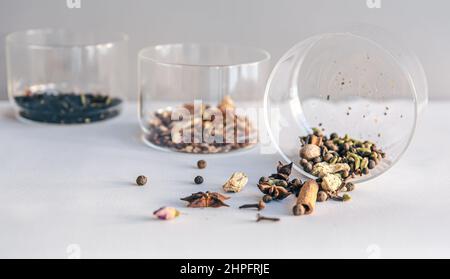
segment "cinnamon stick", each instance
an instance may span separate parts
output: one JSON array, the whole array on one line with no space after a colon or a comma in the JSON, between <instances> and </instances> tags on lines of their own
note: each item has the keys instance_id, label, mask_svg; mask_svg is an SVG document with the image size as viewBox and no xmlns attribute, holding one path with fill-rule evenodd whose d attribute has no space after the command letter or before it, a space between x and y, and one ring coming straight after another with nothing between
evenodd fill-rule
<instances>
[{"instance_id":1,"label":"cinnamon stick","mask_svg":"<svg viewBox=\"0 0 450 279\"><path fill-rule=\"evenodd\" d=\"M319 186L315 180L310 180L306 182L305 183L302 187L295 206L294 205L293 211L294 215L298 216L301 215L309 215L313 213L315 208Z\"/></svg>"}]
</instances>

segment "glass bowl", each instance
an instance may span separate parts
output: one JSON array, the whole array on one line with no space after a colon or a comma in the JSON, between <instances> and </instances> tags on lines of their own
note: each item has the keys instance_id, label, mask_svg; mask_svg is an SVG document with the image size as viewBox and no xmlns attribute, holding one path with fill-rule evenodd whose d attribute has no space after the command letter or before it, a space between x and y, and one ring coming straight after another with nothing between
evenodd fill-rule
<instances>
[{"instance_id":1,"label":"glass bowl","mask_svg":"<svg viewBox=\"0 0 450 279\"><path fill-rule=\"evenodd\" d=\"M96 34L89 32L76 32L65 30L42 29L16 32L8 35L6 39L8 86L9 97L19 118L39 122L59 124L71 124L90 123L115 117L120 113L124 95L127 89L128 78L127 59L127 35L116 33L107 33Z\"/></svg>"},{"instance_id":2,"label":"glass bowl","mask_svg":"<svg viewBox=\"0 0 450 279\"><path fill-rule=\"evenodd\" d=\"M262 99L270 68L270 55L264 50L248 47L213 44L170 44L153 46L143 49L139 54L139 114L144 142L155 148L187 153L221 153L253 147L258 142L257 115L262 106Z\"/></svg>"},{"instance_id":3,"label":"glass bowl","mask_svg":"<svg viewBox=\"0 0 450 279\"><path fill-rule=\"evenodd\" d=\"M418 115L427 102L427 82L421 64L413 54L398 44L388 35L381 32L364 33L356 32L349 32L322 34L311 37L299 43L288 51L277 63L268 81L264 99L265 122L271 140L282 157L288 162L293 162L295 170L309 178L317 178L301 164L299 151L302 146L299 138L312 134L314 129L325 135L335 133L342 137L347 133L350 137L363 141L371 141L387 155L368 175L352 177L354 181L364 181L375 177L386 171L398 161L410 143L416 127Z\"/></svg>"}]
</instances>

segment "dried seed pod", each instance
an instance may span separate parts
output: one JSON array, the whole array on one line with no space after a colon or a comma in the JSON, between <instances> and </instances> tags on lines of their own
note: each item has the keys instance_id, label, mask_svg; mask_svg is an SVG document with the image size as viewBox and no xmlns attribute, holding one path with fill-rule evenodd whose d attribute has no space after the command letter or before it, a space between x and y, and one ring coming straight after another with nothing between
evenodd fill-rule
<instances>
[{"instance_id":1,"label":"dried seed pod","mask_svg":"<svg viewBox=\"0 0 450 279\"><path fill-rule=\"evenodd\" d=\"M236 172L229 178L223 186L224 191L228 192L237 193L241 191L246 185L248 182L248 177L245 173L241 172Z\"/></svg>"},{"instance_id":2,"label":"dried seed pod","mask_svg":"<svg viewBox=\"0 0 450 279\"><path fill-rule=\"evenodd\" d=\"M284 165L280 162L278 162L277 171L278 174L282 174L288 176L290 176L292 171L293 163L291 162L290 164Z\"/></svg>"},{"instance_id":3,"label":"dried seed pod","mask_svg":"<svg viewBox=\"0 0 450 279\"><path fill-rule=\"evenodd\" d=\"M369 162L368 158L363 158L363 160L361 162L360 168L363 170L367 168L369 163Z\"/></svg>"},{"instance_id":4,"label":"dried seed pod","mask_svg":"<svg viewBox=\"0 0 450 279\"><path fill-rule=\"evenodd\" d=\"M300 151L300 157L305 159L309 161L314 159L320 156L321 154L321 150L319 146L311 144L306 144Z\"/></svg>"},{"instance_id":5,"label":"dried seed pod","mask_svg":"<svg viewBox=\"0 0 450 279\"><path fill-rule=\"evenodd\" d=\"M350 201L351 200L351 196L347 194L344 194L343 197L342 196L344 202Z\"/></svg>"},{"instance_id":6,"label":"dried seed pod","mask_svg":"<svg viewBox=\"0 0 450 279\"><path fill-rule=\"evenodd\" d=\"M281 186L277 186L271 185L267 183L261 183L263 184L259 184L258 187L262 193L263 193L272 197L273 200L282 200L292 194L285 188Z\"/></svg>"}]
</instances>

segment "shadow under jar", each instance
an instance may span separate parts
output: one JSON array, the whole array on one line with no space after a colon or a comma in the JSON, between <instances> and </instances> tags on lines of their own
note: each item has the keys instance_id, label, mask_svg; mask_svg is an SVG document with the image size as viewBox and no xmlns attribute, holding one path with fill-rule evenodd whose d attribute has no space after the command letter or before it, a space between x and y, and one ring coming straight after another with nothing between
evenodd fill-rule
<instances>
[{"instance_id":1,"label":"shadow under jar","mask_svg":"<svg viewBox=\"0 0 450 279\"><path fill-rule=\"evenodd\" d=\"M38 122L60 124L73 124L90 123L112 118L120 114L123 101L123 96L127 86L127 47L128 39L127 35L119 33L108 33L96 34L88 32L75 32L64 30L41 29L16 32L7 36L6 41L8 84L9 97L15 108L19 118Z\"/></svg>"},{"instance_id":2,"label":"shadow under jar","mask_svg":"<svg viewBox=\"0 0 450 279\"><path fill-rule=\"evenodd\" d=\"M139 54L139 113L144 142L155 148L187 153L222 153L254 147L258 141L258 111L262 106L262 99L266 82L270 69L270 55L266 51L254 48L216 44L172 44L153 46L142 50Z\"/></svg>"}]
</instances>

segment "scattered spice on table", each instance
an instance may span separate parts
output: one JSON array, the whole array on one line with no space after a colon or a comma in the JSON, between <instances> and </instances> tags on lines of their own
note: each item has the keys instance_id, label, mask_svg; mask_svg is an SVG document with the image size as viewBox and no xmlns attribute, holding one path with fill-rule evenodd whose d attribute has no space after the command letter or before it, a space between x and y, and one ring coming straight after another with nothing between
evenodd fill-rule
<instances>
[{"instance_id":1,"label":"scattered spice on table","mask_svg":"<svg viewBox=\"0 0 450 279\"><path fill-rule=\"evenodd\" d=\"M47 123L64 124L75 124L90 123L109 119L119 115L121 108L122 100L118 98L113 98L106 95L86 93L85 94L77 93L51 92L33 92L27 91L25 95L14 97L15 101L20 109L19 113L21 117L34 121Z\"/></svg>"},{"instance_id":2,"label":"scattered spice on table","mask_svg":"<svg viewBox=\"0 0 450 279\"><path fill-rule=\"evenodd\" d=\"M158 219L163 220L171 220L176 218L180 216L180 212L176 209L171 207L162 207L154 212L153 215L157 217Z\"/></svg>"},{"instance_id":3,"label":"scattered spice on table","mask_svg":"<svg viewBox=\"0 0 450 279\"><path fill-rule=\"evenodd\" d=\"M210 207L214 208L225 207L230 207L224 202L230 198L219 193L213 192L214 193L209 192L203 193L205 192L197 192L199 193L195 193L190 196L180 199L187 202L189 202L188 207L195 208L203 208Z\"/></svg>"},{"instance_id":4,"label":"scattered spice on table","mask_svg":"<svg viewBox=\"0 0 450 279\"><path fill-rule=\"evenodd\" d=\"M143 175L139 175L141 176L138 176L136 180L136 184L139 186L145 186L147 184L148 180L149 179L145 176Z\"/></svg>"},{"instance_id":5,"label":"scattered spice on table","mask_svg":"<svg viewBox=\"0 0 450 279\"><path fill-rule=\"evenodd\" d=\"M204 183L204 178L201 176L196 176L194 180L195 184L199 185Z\"/></svg>"},{"instance_id":6,"label":"scattered spice on table","mask_svg":"<svg viewBox=\"0 0 450 279\"><path fill-rule=\"evenodd\" d=\"M237 193L241 191L247 185L248 181L248 177L245 173L241 172L235 172L225 183L223 186L224 191L230 193Z\"/></svg>"},{"instance_id":7,"label":"scattered spice on table","mask_svg":"<svg viewBox=\"0 0 450 279\"><path fill-rule=\"evenodd\" d=\"M278 218L264 216L260 214L257 214L257 217L256 222L267 221L274 222L278 222L282 219Z\"/></svg>"},{"instance_id":8,"label":"scattered spice on table","mask_svg":"<svg viewBox=\"0 0 450 279\"><path fill-rule=\"evenodd\" d=\"M205 169L207 166L207 162L204 160L199 160L197 163L198 170L199 169Z\"/></svg>"},{"instance_id":9,"label":"scattered spice on table","mask_svg":"<svg viewBox=\"0 0 450 279\"><path fill-rule=\"evenodd\" d=\"M255 204L246 204L239 207L239 209L242 209L255 208L259 211L263 210L264 208L265 210L266 205L264 201L262 200L260 200L259 203Z\"/></svg>"},{"instance_id":10,"label":"scattered spice on table","mask_svg":"<svg viewBox=\"0 0 450 279\"><path fill-rule=\"evenodd\" d=\"M257 133L256 129L248 117L237 114L234 102L230 96L225 96L218 106L204 105L196 112L194 104L183 104L180 111L188 111L189 115L188 119L183 119L173 113L178 109L169 108L160 110L154 113L154 117L150 120L149 127L150 133L147 137L148 141L158 146L165 147L176 151L188 153L223 153L254 146L257 142ZM222 121L216 118L221 115ZM186 131L187 135L183 134Z\"/></svg>"},{"instance_id":11,"label":"scattered spice on table","mask_svg":"<svg viewBox=\"0 0 450 279\"><path fill-rule=\"evenodd\" d=\"M261 177L258 184L259 189L264 195L262 199L264 202L268 203L275 200L283 200L292 194L297 194L300 190L301 185L301 181L297 178L290 180L290 176L292 171L293 163L285 165L278 161L277 173L273 174L268 177Z\"/></svg>"}]
</instances>

